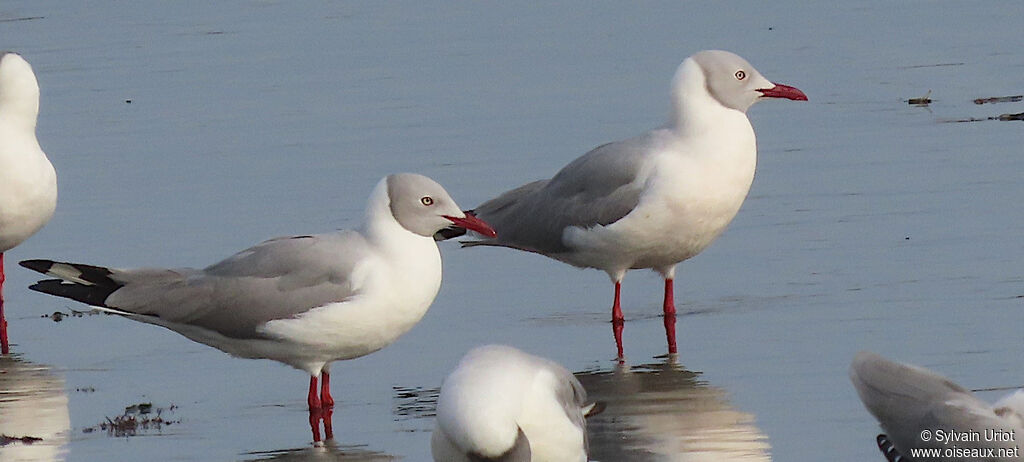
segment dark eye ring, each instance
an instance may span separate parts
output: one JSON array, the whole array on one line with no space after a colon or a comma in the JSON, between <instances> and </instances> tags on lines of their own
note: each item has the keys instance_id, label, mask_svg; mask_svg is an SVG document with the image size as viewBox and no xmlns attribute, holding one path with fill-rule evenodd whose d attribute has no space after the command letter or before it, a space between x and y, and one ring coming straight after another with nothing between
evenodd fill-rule
<instances>
[{"instance_id":1,"label":"dark eye ring","mask_svg":"<svg viewBox=\"0 0 1024 462\"><path fill-rule=\"evenodd\" d=\"M734 75L737 80L741 80L745 79L746 75L746 73L742 70L738 70Z\"/></svg>"},{"instance_id":2,"label":"dark eye ring","mask_svg":"<svg viewBox=\"0 0 1024 462\"><path fill-rule=\"evenodd\" d=\"M420 199L420 202L425 206L429 206L433 205L434 201L430 196L425 196Z\"/></svg>"}]
</instances>

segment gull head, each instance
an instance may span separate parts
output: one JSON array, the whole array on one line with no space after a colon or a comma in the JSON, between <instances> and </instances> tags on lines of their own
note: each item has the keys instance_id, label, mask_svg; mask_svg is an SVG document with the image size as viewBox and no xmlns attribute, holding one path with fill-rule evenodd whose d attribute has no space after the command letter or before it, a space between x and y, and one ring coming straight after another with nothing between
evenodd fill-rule
<instances>
[{"instance_id":1,"label":"gull head","mask_svg":"<svg viewBox=\"0 0 1024 462\"><path fill-rule=\"evenodd\" d=\"M0 51L0 117L27 119L34 126L39 106L39 87L34 73L30 65L17 53Z\"/></svg>"},{"instance_id":2,"label":"gull head","mask_svg":"<svg viewBox=\"0 0 1024 462\"><path fill-rule=\"evenodd\" d=\"M688 59L697 64L703 75L706 91L723 106L744 112L753 104L765 98L782 98L806 102L807 96L795 87L771 82L760 74L751 64L741 57L731 52L719 50L707 50L696 53Z\"/></svg>"},{"instance_id":3,"label":"gull head","mask_svg":"<svg viewBox=\"0 0 1024 462\"><path fill-rule=\"evenodd\" d=\"M426 176L409 173L390 174L386 179L386 185L392 216L403 228L418 235L431 237L439 231L453 225L472 230L489 237L495 237L496 233L489 225L472 215L464 213L441 185Z\"/></svg>"}]
</instances>

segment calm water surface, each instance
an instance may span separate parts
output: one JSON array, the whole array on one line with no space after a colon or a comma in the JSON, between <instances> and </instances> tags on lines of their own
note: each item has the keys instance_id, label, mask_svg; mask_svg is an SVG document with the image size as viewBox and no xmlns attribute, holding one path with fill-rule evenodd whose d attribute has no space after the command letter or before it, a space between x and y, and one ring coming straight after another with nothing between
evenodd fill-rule
<instances>
[{"instance_id":1,"label":"calm water surface","mask_svg":"<svg viewBox=\"0 0 1024 462\"><path fill-rule=\"evenodd\" d=\"M1019 122L950 122L1024 111L1024 102L977 106L973 98L1022 94L1024 3L959 4L867 2L809 6L799 2L708 4L590 2L561 5L393 2L318 4L263 1L180 6L6 0L0 6L0 49L19 50L34 66L42 88L41 143L58 170L61 197L56 218L39 234L10 253L6 294L15 356L0 361L0 430L45 437L31 449L17 444L0 447L0 460L427 460L437 386L466 350L481 343L504 342L558 361L577 372L593 396L610 404L590 427L595 460L881 460L873 441L878 428L857 399L845 373L856 350L867 349L939 370L969 388L1023 384L1024 277L1020 264L1024 226L1024 126ZM631 272L624 287L626 365L616 365L608 318L612 286L601 272L576 270L540 257L499 249L466 250L444 243L446 281L430 312L413 331L377 354L334 365L334 442L314 449L305 407L306 375L277 363L236 359L162 329L108 316L70 317L56 323L45 315L84 307L27 291L34 276L12 265L18 259L48 257L115 266L203 266L268 237L355 226L372 185L389 172L416 171L436 178L467 208L524 181L542 178L597 144L634 135L665 121L669 78L683 57L706 47L728 49L747 57L767 78L800 87L812 101L763 103L750 110L760 145L758 174L749 198L730 229L706 252L680 266L677 285L679 357L664 358L659 279L651 273ZM99 426L137 403L152 403L170 423L113 437ZM912 107L904 101L932 90L930 107Z\"/></svg>"}]
</instances>

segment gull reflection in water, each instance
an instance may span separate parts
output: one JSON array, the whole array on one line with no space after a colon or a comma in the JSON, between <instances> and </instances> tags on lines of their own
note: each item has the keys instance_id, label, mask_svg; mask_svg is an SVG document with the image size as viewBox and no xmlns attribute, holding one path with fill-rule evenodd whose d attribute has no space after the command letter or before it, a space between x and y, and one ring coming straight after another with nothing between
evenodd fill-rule
<instances>
[{"instance_id":1,"label":"gull reflection in water","mask_svg":"<svg viewBox=\"0 0 1024 462\"><path fill-rule=\"evenodd\" d=\"M312 447L308 446L299 448L270 451L253 452L245 454L249 461L291 461L295 462L304 461L367 462L377 462L398 460L393 456L369 450L362 446L350 445L341 445L332 440L326 440Z\"/></svg>"},{"instance_id":2,"label":"gull reflection in water","mask_svg":"<svg viewBox=\"0 0 1024 462\"><path fill-rule=\"evenodd\" d=\"M29 362L17 354L0 356L0 461L62 461L65 457L70 428L68 401L63 378L46 366Z\"/></svg>"},{"instance_id":3,"label":"gull reflection in water","mask_svg":"<svg viewBox=\"0 0 1024 462\"><path fill-rule=\"evenodd\" d=\"M734 409L727 399L728 393L699 379L699 373L689 371L677 363L676 355L669 355L661 362L632 366L621 364L610 370L585 371L575 374L587 391L589 400L606 402L605 412L588 419L590 458L595 461L771 461L770 446L766 436L754 425L754 415Z\"/></svg>"},{"instance_id":4,"label":"gull reflection in water","mask_svg":"<svg viewBox=\"0 0 1024 462\"><path fill-rule=\"evenodd\" d=\"M246 460L255 461L319 461L372 462L397 460L393 456L386 454L368 450L364 446L358 445L343 445L334 440L332 420L333 416L333 409L321 410L317 409L309 411L309 422L313 439L313 446L309 446L291 449L249 452L243 455L252 458ZM321 434L321 424L324 431Z\"/></svg>"}]
</instances>

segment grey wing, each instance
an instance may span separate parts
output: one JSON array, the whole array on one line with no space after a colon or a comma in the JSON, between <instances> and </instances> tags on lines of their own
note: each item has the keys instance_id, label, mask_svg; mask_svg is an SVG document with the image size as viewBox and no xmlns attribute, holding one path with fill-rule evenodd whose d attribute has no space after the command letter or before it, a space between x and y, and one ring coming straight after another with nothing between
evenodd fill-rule
<instances>
[{"instance_id":1,"label":"grey wing","mask_svg":"<svg viewBox=\"0 0 1024 462\"><path fill-rule=\"evenodd\" d=\"M506 246L546 253L558 253L568 250L562 239L563 232L568 226L589 227L614 223L632 211L638 203L643 192L642 168L665 136L661 131L652 131L638 137L599 146L568 164L551 179L533 182L507 192L473 210L477 215L496 229L498 236L495 241L480 241L481 244Z\"/></svg>"},{"instance_id":2,"label":"grey wing","mask_svg":"<svg viewBox=\"0 0 1024 462\"><path fill-rule=\"evenodd\" d=\"M901 451L921 445L919 434L922 429L950 428L950 426L967 422L975 422L986 413L995 418L991 405L977 398L967 390L944 377L922 368L891 361L871 352L859 352L850 367L850 377L864 405L877 420Z\"/></svg>"},{"instance_id":3,"label":"grey wing","mask_svg":"<svg viewBox=\"0 0 1024 462\"><path fill-rule=\"evenodd\" d=\"M587 404L587 393L585 389L579 381L572 373L556 362L541 358L547 363L543 366L550 369L556 376L560 378L558 387L556 391L557 400L561 405L570 421L583 431L586 436L586 425L584 413L584 409L589 407Z\"/></svg>"},{"instance_id":4,"label":"grey wing","mask_svg":"<svg viewBox=\"0 0 1024 462\"><path fill-rule=\"evenodd\" d=\"M359 233L349 232L272 239L257 245L202 270L127 270L115 272L111 277L125 285L107 298L107 306L138 314L155 316L164 321L201 326L235 338L260 337L257 327L270 320L287 318L328 303L344 301L357 293L350 276L358 261L368 253L368 246Z\"/></svg>"}]
</instances>

